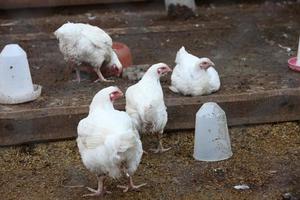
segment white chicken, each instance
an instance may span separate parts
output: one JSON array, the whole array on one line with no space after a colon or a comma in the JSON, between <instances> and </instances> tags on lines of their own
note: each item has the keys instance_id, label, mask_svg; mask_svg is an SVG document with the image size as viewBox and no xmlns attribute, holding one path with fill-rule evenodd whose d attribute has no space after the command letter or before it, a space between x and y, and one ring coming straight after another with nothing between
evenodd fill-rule
<instances>
[{"instance_id":1,"label":"white chicken","mask_svg":"<svg viewBox=\"0 0 300 200\"><path fill-rule=\"evenodd\" d=\"M166 108L164 101L163 93L162 88L160 82L160 77L172 71L166 64L162 63L158 63L151 66L147 71L139 82L129 87L126 92L126 111L132 119L136 127L139 131L141 133L149 132L157 135L158 139L158 145L157 149L152 150L156 153L163 152L169 150L170 148L165 149L163 146L161 141L163 132L168 119Z\"/></svg>"},{"instance_id":2,"label":"white chicken","mask_svg":"<svg viewBox=\"0 0 300 200\"><path fill-rule=\"evenodd\" d=\"M110 81L104 78L100 70L101 66L105 65L112 70L112 74L119 76L122 71L122 65L119 60L116 54L112 48L112 40L110 36L104 31L98 27L87 24L79 23L67 23L58 28L54 33L59 41L59 47L65 59L69 64L71 68L75 67L77 77L77 81L80 82L80 73L79 66L81 63L88 64L92 67L97 74L99 78L94 82L103 81Z\"/></svg>"},{"instance_id":3,"label":"white chicken","mask_svg":"<svg viewBox=\"0 0 300 200\"><path fill-rule=\"evenodd\" d=\"M77 128L78 134L77 143L82 161L86 168L97 175L98 183L98 189L86 188L93 193L83 196L96 196L105 194L106 190L104 186L104 181L107 176L114 178L119 178L124 172L129 180L128 186L118 186L124 189L124 193L130 189L136 189L146 184L135 186L132 180L132 174L136 171L141 159L143 153L142 144L140 140L139 135L133 124L131 119L126 112L115 110L112 103L124 94L116 87L111 86L101 90L94 97L91 104L88 116L80 121Z\"/></svg>"},{"instance_id":4,"label":"white chicken","mask_svg":"<svg viewBox=\"0 0 300 200\"><path fill-rule=\"evenodd\" d=\"M170 90L176 93L181 93L184 95L189 95L194 96L201 95L210 94L220 89L220 79L217 71L213 68L214 64L209 58L199 58L187 52L183 46L177 53L175 61L176 65L171 76L171 83Z\"/></svg>"}]
</instances>

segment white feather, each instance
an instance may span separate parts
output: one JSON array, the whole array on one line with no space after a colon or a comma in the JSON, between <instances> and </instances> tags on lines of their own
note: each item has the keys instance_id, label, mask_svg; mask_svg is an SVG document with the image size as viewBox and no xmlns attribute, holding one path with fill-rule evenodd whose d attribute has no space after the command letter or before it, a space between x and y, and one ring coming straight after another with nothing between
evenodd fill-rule
<instances>
[{"instance_id":1,"label":"white feather","mask_svg":"<svg viewBox=\"0 0 300 200\"><path fill-rule=\"evenodd\" d=\"M162 133L165 126L168 118L161 85L160 82L160 78L157 72L157 68L163 64L159 63L150 67L143 77L139 82L134 85L129 87L126 92L126 111L130 116L139 132Z\"/></svg>"},{"instance_id":2,"label":"white feather","mask_svg":"<svg viewBox=\"0 0 300 200\"><path fill-rule=\"evenodd\" d=\"M96 68L100 68L104 62L109 66L113 66L111 65L115 63L118 68L123 68L112 47L112 40L110 36L106 32L99 28L88 24L78 23L66 23L54 32L55 35L59 41L59 47L64 56L65 60L74 62L78 64L84 63L88 63L92 66Z\"/></svg>"},{"instance_id":3,"label":"white feather","mask_svg":"<svg viewBox=\"0 0 300 200\"><path fill-rule=\"evenodd\" d=\"M119 178L122 172L122 167L125 167L127 173L133 174L137 168L140 162L143 153L142 146L137 130L133 126L131 119L126 112L115 110L109 99L107 91L113 91L116 87L110 87L100 91L100 92L96 94L90 107L90 111L88 116L80 121L77 128L78 134L77 143L82 160L87 169L98 175L105 174L109 175L110 177ZM108 98L104 98L105 94Z\"/></svg>"},{"instance_id":4,"label":"white feather","mask_svg":"<svg viewBox=\"0 0 300 200\"><path fill-rule=\"evenodd\" d=\"M176 65L171 76L171 84L170 88L173 92L180 93L184 95L191 95L193 96L209 94L216 91L220 89L220 81L219 76L216 70L212 67L210 67L206 70L199 68L199 64L202 60L207 58L199 58L187 52L183 46L177 53L175 61Z\"/></svg>"}]
</instances>

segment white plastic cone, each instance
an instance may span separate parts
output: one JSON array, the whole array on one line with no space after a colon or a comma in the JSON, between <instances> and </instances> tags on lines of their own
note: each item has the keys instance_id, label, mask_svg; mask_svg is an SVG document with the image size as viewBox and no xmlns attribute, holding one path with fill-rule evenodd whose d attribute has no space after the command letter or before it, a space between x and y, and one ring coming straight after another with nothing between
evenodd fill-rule
<instances>
[{"instance_id":1,"label":"white plastic cone","mask_svg":"<svg viewBox=\"0 0 300 200\"><path fill-rule=\"evenodd\" d=\"M41 86L37 85L33 85L26 53L19 45L15 44L10 44L5 46L0 55L0 104L14 104L27 102L35 99L40 96L41 92Z\"/></svg>"},{"instance_id":2,"label":"white plastic cone","mask_svg":"<svg viewBox=\"0 0 300 200\"><path fill-rule=\"evenodd\" d=\"M230 139L228 131L227 122L226 116L224 111L215 103L211 102L204 104L199 110L196 115L195 139L194 150L194 155L193 155L196 160L205 161L218 161L230 158L232 155Z\"/></svg>"},{"instance_id":3,"label":"white plastic cone","mask_svg":"<svg viewBox=\"0 0 300 200\"><path fill-rule=\"evenodd\" d=\"M296 65L299 66L300 66L300 37L299 35L298 49L297 54L297 58Z\"/></svg>"}]
</instances>

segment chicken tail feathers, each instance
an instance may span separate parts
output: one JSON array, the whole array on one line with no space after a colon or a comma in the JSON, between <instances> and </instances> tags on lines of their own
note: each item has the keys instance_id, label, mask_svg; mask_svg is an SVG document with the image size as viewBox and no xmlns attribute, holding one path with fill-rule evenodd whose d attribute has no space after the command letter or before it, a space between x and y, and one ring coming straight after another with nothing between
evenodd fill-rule
<instances>
[{"instance_id":1,"label":"chicken tail feathers","mask_svg":"<svg viewBox=\"0 0 300 200\"><path fill-rule=\"evenodd\" d=\"M187 53L184 46L182 46L178 51L176 55L175 63L178 64L180 63L184 55Z\"/></svg>"},{"instance_id":2,"label":"chicken tail feathers","mask_svg":"<svg viewBox=\"0 0 300 200\"><path fill-rule=\"evenodd\" d=\"M105 143L105 145L109 148L106 148L111 150L112 151L108 153L113 156L110 157L113 159L120 159L120 154L124 153L135 146L135 145L137 138L136 138L137 136L131 132L127 131L129 132L122 133L121 135L113 135L109 138L107 140Z\"/></svg>"}]
</instances>

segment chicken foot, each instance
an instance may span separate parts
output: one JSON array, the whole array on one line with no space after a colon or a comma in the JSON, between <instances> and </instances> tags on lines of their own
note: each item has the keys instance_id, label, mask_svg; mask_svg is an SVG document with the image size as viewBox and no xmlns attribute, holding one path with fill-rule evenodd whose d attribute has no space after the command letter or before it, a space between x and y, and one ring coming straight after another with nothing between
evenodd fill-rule
<instances>
[{"instance_id":1,"label":"chicken foot","mask_svg":"<svg viewBox=\"0 0 300 200\"><path fill-rule=\"evenodd\" d=\"M109 190L108 192L104 186L104 183L106 176L97 176L98 184L98 189L96 190L92 188L88 187L86 187L91 193L83 195L83 197L98 196L102 196L107 193L111 193Z\"/></svg>"},{"instance_id":2,"label":"chicken foot","mask_svg":"<svg viewBox=\"0 0 300 200\"><path fill-rule=\"evenodd\" d=\"M134 185L132 177L127 173L126 174L127 178L128 176L128 185L126 186L119 185L116 187L123 189L123 191L124 193L129 191L130 190L136 190L143 186L144 186L148 183L144 183L139 185Z\"/></svg>"},{"instance_id":3,"label":"chicken foot","mask_svg":"<svg viewBox=\"0 0 300 200\"><path fill-rule=\"evenodd\" d=\"M162 133L157 133L158 145L157 149L150 149L150 151L152 151L154 153L162 153L170 150L172 147L166 148L163 147L162 142Z\"/></svg>"}]
</instances>

